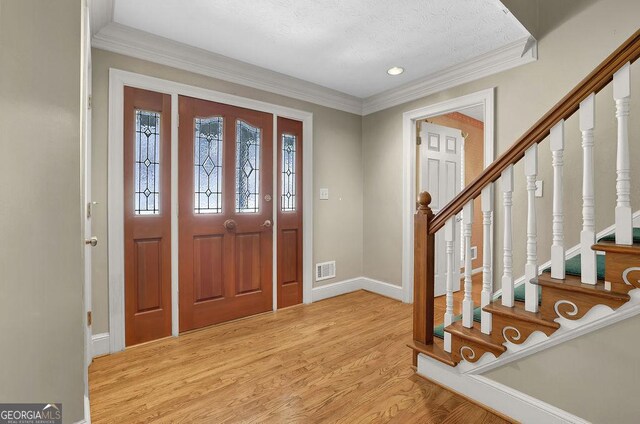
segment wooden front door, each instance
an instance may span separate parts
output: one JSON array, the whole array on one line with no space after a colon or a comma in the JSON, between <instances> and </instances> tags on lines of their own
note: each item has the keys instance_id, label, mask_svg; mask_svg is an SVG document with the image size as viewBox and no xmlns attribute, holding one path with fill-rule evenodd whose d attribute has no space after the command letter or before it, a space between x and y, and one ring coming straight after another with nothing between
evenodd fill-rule
<instances>
[{"instance_id":1,"label":"wooden front door","mask_svg":"<svg viewBox=\"0 0 640 424\"><path fill-rule=\"evenodd\" d=\"M279 117L277 122L278 128L277 140L278 170L277 174L278 188L278 245L277 291L277 303L279 308L290 306L302 303L303 296L302 273L303 269L302 260L303 244L302 231L302 191L302 122Z\"/></svg>"},{"instance_id":2,"label":"wooden front door","mask_svg":"<svg viewBox=\"0 0 640 424\"><path fill-rule=\"evenodd\" d=\"M125 345L129 346L171 335L171 256L170 221L170 170L171 99L169 95L125 87L124 92L124 166L125 306Z\"/></svg>"},{"instance_id":3,"label":"wooden front door","mask_svg":"<svg viewBox=\"0 0 640 424\"><path fill-rule=\"evenodd\" d=\"M186 331L217 323L272 310L273 174L273 116L269 114L193 98L179 96L179 279L180 331Z\"/></svg>"}]
</instances>

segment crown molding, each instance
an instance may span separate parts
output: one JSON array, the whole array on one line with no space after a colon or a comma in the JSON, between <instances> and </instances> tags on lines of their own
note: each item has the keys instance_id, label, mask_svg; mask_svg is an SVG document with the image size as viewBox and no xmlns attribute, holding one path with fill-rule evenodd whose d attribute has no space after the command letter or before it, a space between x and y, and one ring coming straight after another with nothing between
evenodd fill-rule
<instances>
[{"instance_id":1,"label":"crown molding","mask_svg":"<svg viewBox=\"0 0 640 424\"><path fill-rule=\"evenodd\" d=\"M494 74L537 60L537 41L531 37L527 37L455 66L450 67L426 77L397 88L391 89L364 99L363 110L363 116L382 110L405 103L469 82Z\"/></svg>"},{"instance_id":2,"label":"crown molding","mask_svg":"<svg viewBox=\"0 0 640 424\"><path fill-rule=\"evenodd\" d=\"M103 28L113 21L114 11L114 0L87 0L88 2L90 13L90 25L92 33L92 36L99 32Z\"/></svg>"},{"instance_id":3,"label":"crown molding","mask_svg":"<svg viewBox=\"0 0 640 424\"><path fill-rule=\"evenodd\" d=\"M112 22L105 25L105 21L113 18L113 0L92 0L92 27L100 30L91 38L93 47L208 76L230 82L359 115L366 115L424 97L475 80L537 60L537 42L531 37L522 39L508 45L408 84L362 99L309 82L201 49Z\"/></svg>"},{"instance_id":4,"label":"crown molding","mask_svg":"<svg viewBox=\"0 0 640 424\"><path fill-rule=\"evenodd\" d=\"M93 47L208 76L230 82L336 109L360 115L362 114L362 99L276 72L181 43L112 22L93 36L92 43Z\"/></svg>"}]
</instances>

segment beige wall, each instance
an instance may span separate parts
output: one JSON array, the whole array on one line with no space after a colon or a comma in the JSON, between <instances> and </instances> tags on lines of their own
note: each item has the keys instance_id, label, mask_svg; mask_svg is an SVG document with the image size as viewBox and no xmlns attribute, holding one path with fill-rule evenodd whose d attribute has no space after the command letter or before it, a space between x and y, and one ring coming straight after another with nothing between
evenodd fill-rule
<instances>
[{"instance_id":1,"label":"beige wall","mask_svg":"<svg viewBox=\"0 0 640 424\"><path fill-rule=\"evenodd\" d=\"M93 251L93 290L94 334L108 332L107 217L107 172L108 76L109 68L116 68L254 99L311 112L313 116L314 147L313 151L314 173L314 252L313 263L336 260L337 274L335 279L319 282L316 286L356 277L362 275L362 245L363 183L361 141L361 117L356 115L269 93L207 77L100 50L94 49L92 53L93 75L93 132L93 200L100 202L93 219L93 226L96 236L102 241ZM319 201L317 195L321 187L330 189L330 200Z\"/></svg>"},{"instance_id":2,"label":"beige wall","mask_svg":"<svg viewBox=\"0 0 640 424\"><path fill-rule=\"evenodd\" d=\"M639 409L636 396L638 383L640 379L640 362L637 358L640 342L636 336L640 327L640 315L588 334L484 374L487 377L574 414L594 423L604 423L626 424L637 423Z\"/></svg>"},{"instance_id":3,"label":"beige wall","mask_svg":"<svg viewBox=\"0 0 640 424\"><path fill-rule=\"evenodd\" d=\"M363 120L364 200L369 207L364 212L364 272L365 276L401 285L402 185L402 113L491 87L496 87L496 153L501 154L554 104L637 29L640 3L634 0L604 0L581 3L575 0L561 2L541 1L538 26L541 34L538 61L418 100L366 116ZM597 171L596 188L596 224L598 231L613 223L613 209L615 205L615 116L610 85L597 96L596 148ZM578 243L581 226L581 148L576 116L567 121L565 205L567 216L565 223L566 245L571 246ZM538 223L538 250L540 263L548 261L551 238L552 173L549 145L547 140L539 146L540 178L544 181L544 198L537 199ZM518 276L523 274L525 258L526 196L522 163L515 167L514 220L514 273ZM502 274L502 231L495 238L495 276ZM631 145L637 147L640 130L640 120L631 120ZM632 70L632 92L640 92L640 73L636 64ZM496 228L502 228L502 204L499 200L495 214ZM640 185L640 168L632 167L633 187ZM631 117L640 114L640 102L631 102ZM640 149L632 148L631 164L640 161ZM640 209L640 197L633 195L633 210ZM499 289L499 278L495 278L495 286Z\"/></svg>"},{"instance_id":4,"label":"beige wall","mask_svg":"<svg viewBox=\"0 0 640 424\"><path fill-rule=\"evenodd\" d=\"M0 288L0 402L63 402L64 423L77 422L83 418L83 248L81 226L81 150L80 138L81 0L0 0L0 200L0 268L2 274Z\"/></svg>"}]
</instances>

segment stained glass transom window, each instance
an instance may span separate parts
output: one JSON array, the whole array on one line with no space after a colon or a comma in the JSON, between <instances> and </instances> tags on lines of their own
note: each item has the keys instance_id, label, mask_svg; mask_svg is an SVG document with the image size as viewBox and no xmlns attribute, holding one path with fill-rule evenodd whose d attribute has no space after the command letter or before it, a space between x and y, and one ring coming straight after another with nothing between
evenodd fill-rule
<instances>
[{"instance_id":1,"label":"stained glass transom window","mask_svg":"<svg viewBox=\"0 0 640 424\"><path fill-rule=\"evenodd\" d=\"M237 120L236 125L236 212L243 213L254 213L259 211L260 183L260 168L261 129L253 126L241 120Z\"/></svg>"},{"instance_id":2,"label":"stained glass transom window","mask_svg":"<svg viewBox=\"0 0 640 424\"><path fill-rule=\"evenodd\" d=\"M223 158L222 152L223 146L223 117L214 117L210 118L195 118L194 149L195 181L195 213L222 213L222 180Z\"/></svg>"},{"instance_id":3,"label":"stained glass transom window","mask_svg":"<svg viewBox=\"0 0 640 424\"><path fill-rule=\"evenodd\" d=\"M284 212L296 210L296 136L291 134L282 134L282 167L281 182L282 186L281 203L281 210Z\"/></svg>"},{"instance_id":4,"label":"stained glass transom window","mask_svg":"<svg viewBox=\"0 0 640 424\"><path fill-rule=\"evenodd\" d=\"M160 213L159 209L160 163L159 153L160 147L160 113L141 110L135 110L135 150L134 191L134 213L137 215L156 215Z\"/></svg>"}]
</instances>

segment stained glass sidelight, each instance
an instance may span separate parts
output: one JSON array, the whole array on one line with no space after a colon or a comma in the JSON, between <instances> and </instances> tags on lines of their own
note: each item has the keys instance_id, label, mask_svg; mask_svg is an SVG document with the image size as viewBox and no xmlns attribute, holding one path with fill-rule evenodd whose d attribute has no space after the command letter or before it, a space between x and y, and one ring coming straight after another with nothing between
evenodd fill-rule
<instances>
[{"instance_id":1,"label":"stained glass sidelight","mask_svg":"<svg viewBox=\"0 0 640 424\"><path fill-rule=\"evenodd\" d=\"M281 182L282 186L281 203L281 210L284 212L297 210L296 209L296 136L291 134L282 134L282 167Z\"/></svg>"},{"instance_id":2,"label":"stained glass sidelight","mask_svg":"<svg viewBox=\"0 0 640 424\"><path fill-rule=\"evenodd\" d=\"M241 120L237 120L236 125L236 212L243 213L254 213L259 211L260 183L260 169L261 129L253 126Z\"/></svg>"},{"instance_id":3,"label":"stained glass sidelight","mask_svg":"<svg viewBox=\"0 0 640 424\"><path fill-rule=\"evenodd\" d=\"M135 110L135 150L134 191L134 213L137 215L156 215L160 213L159 209L160 161L159 155L160 147L160 114L155 112L140 110Z\"/></svg>"},{"instance_id":4,"label":"stained glass sidelight","mask_svg":"<svg viewBox=\"0 0 640 424\"><path fill-rule=\"evenodd\" d=\"M194 150L195 178L194 182L195 202L195 213L222 213L222 176L223 158L222 154L223 144L223 117L212 117L210 118L195 118Z\"/></svg>"}]
</instances>

